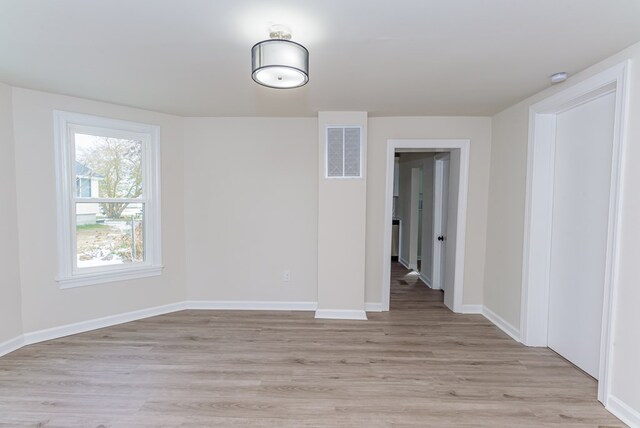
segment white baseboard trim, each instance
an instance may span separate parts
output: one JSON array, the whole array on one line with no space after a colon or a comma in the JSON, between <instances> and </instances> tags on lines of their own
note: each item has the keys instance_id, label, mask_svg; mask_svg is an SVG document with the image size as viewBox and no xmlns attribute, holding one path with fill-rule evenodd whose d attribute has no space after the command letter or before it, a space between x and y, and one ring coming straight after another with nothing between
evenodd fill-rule
<instances>
[{"instance_id":1,"label":"white baseboard trim","mask_svg":"<svg viewBox=\"0 0 640 428\"><path fill-rule=\"evenodd\" d=\"M640 428L640 411L634 409L616 397L612 395L608 397L606 409L623 422L633 428Z\"/></svg>"},{"instance_id":2,"label":"white baseboard trim","mask_svg":"<svg viewBox=\"0 0 640 428\"><path fill-rule=\"evenodd\" d=\"M398 261L399 263L407 269L411 270L411 268L409 266L409 262L406 260L405 260L400 257L399 256Z\"/></svg>"},{"instance_id":3,"label":"white baseboard trim","mask_svg":"<svg viewBox=\"0 0 640 428\"><path fill-rule=\"evenodd\" d=\"M463 304L461 309L461 313L466 314L483 314L483 309L484 309L483 305Z\"/></svg>"},{"instance_id":4,"label":"white baseboard trim","mask_svg":"<svg viewBox=\"0 0 640 428\"><path fill-rule=\"evenodd\" d=\"M484 305L482 308L482 315L503 331L513 339L520 343L520 333L518 329L513 326L501 317L491 310Z\"/></svg>"},{"instance_id":5,"label":"white baseboard trim","mask_svg":"<svg viewBox=\"0 0 640 428\"><path fill-rule=\"evenodd\" d=\"M382 303L370 302L365 304L365 310L337 310L317 309L317 302L274 302L265 301L261 302L231 301L184 301L95 319L27 333L0 343L0 357L28 345L133 321L188 309L221 310L261 310L310 311L315 310L315 319L367 320L366 311L382 311ZM519 331L497 314L483 305L463 305L461 313L474 314L481 314L513 339L519 342ZM634 409L613 395L608 397L606 409L623 422L633 428L640 428L640 412Z\"/></svg>"},{"instance_id":6,"label":"white baseboard trim","mask_svg":"<svg viewBox=\"0 0 640 428\"><path fill-rule=\"evenodd\" d=\"M186 301L186 309L201 310L252 310L275 311L315 311L317 308L317 302L296 302L274 301Z\"/></svg>"},{"instance_id":7,"label":"white baseboard trim","mask_svg":"<svg viewBox=\"0 0 640 428\"><path fill-rule=\"evenodd\" d=\"M24 344L27 345L85 332L150 317L161 315L186 309L185 302L179 302L170 304L104 317L51 328L28 333L24 333Z\"/></svg>"},{"instance_id":8,"label":"white baseboard trim","mask_svg":"<svg viewBox=\"0 0 640 428\"><path fill-rule=\"evenodd\" d=\"M23 334L14 338L8 340L4 342L0 343L0 357L16 350L24 346L24 339Z\"/></svg>"},{"instance_id":9,"label":"white baseboard trim","mask_svg":"<svg viewBox=\"0 0 640 428\"><path fill-rule=\"evenodd\" d=\"M170 304L84 321L26 333L10 340L0 343L0 357L27 345L33 344L85 332L151 317L188 309L201 310L267 310L272 311L276 310L291 311L316 311L318 302L285 302L263 301L248 302L242 301L183 301ZM353 320L362 318L349 318Z\"/></svg>"},{"instance_id":10,"label":"white baseboard trim","mask_svg":"<svg viewBox=\"0 0 640 428\"><path fill-rule=\"evenodd\" d=\"M21 336L11 339L0 344L0 356L5 355L23 346L120 324L146 318L187 309L202 310L260 310L271 311L275 310L292 311L315 311L315 318L328 319L367 320L366 311L377 312L383 311L381 303L371 302L365 304L365 310L339 310L317 309L317 302L239 301L183 301L175 303L90 320L27 333ZM491 310L481 305L463 305L462 313L481 313L489 320L515 340L519 342L519 331ZM618 400L610 405L623 411L628 407Z\"/></svg>"},{"instance_id":11,"label":"white baseboard trim","mask_svg":"<svg viewBox=\"0 0 640 428\"><path fill-rule=\"evenodd\" d=\"M365 310L338 310L322 309L318 309L315 313L315 319L331 319L354 320L367 320L367 316Z\"/></svg>"},{"instance_id":12,"label":"white baseboard trim","mask_svg":"<svg viewBox=\"0 0 640 428\"><path fill-rule=\"evenodd\" d=\"M366 302L365 305L365 311L368 312L382 312L382 304L378 302Z\"/></svg>"},{"instance_id":13,"label":"white baseboard trim","mask_svg":"<svg viewBox=\"0 0 640 428\"><path fill-rule=\"evenodd\" d=\"M418 278L430 288L433 288L431 279L427 277L424 273L421 272Z\"/></svg>"}]
</instances>

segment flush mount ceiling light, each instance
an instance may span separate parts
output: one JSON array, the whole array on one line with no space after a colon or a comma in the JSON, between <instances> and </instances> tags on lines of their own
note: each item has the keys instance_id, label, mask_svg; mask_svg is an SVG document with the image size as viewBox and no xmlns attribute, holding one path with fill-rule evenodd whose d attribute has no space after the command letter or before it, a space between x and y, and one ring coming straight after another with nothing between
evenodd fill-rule
<instances>
[{"instance_id":1,"label":"flush mount ceiling light","mask_svg":"<svg viewBox=\"0 0 640 428\"><path fill-rule=\"evenodd\" d=\"M262 41L254 45L251 51L252 59L252 77L254 81L263 86L280 89L295 88L305 85L308 81L308 50L303 46L291 40L291 31L286 27L279 25L273 25L270 30L270 39Z\"/></svg>"}]
</instances>

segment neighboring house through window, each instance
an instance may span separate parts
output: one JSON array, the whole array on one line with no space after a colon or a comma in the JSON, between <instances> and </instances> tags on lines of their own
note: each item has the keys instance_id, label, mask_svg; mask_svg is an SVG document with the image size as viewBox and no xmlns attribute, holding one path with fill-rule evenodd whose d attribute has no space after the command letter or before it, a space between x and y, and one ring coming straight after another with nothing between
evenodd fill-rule
<instances>
[{"instance_id":1,"label":"neighboring house through window","mask_svg":"<svg viewBox=\"0 0 640 428\"><path fill-rule=\"evenodd\" d=\"M159 130L156 126L66 112L55 111L55 129L58 213L59 271L57 279L61 287L72 287L156 275L161 273L159 165Z\"/></svg>"},{"instance_id":2,"label":"neighboring house through window","mask_svg":"<svg viewBox=\"0 0 640 428\"><path fill-rule=\"evenodd\" d=\"M76 181L76 197L91 197L91 179L77 176Z\"/></svg>"},{"instance_id":3,"label":"neighboring house through window","mask_svg":"<svg viewBox=\"0 0 640 428\"><path fill-rule=\"evenodd\" d=\"M75 185L75 194L77 198L91 198L92 196L99 197L99 185L100 181L104 180L104 176L98 174L82 163L75 161L76 174ZM76 226L81 226L93 224L97 224L97 220L100 213L100 207L98 203L89 203L76 206Z\"/></svg>"}]
</instances>

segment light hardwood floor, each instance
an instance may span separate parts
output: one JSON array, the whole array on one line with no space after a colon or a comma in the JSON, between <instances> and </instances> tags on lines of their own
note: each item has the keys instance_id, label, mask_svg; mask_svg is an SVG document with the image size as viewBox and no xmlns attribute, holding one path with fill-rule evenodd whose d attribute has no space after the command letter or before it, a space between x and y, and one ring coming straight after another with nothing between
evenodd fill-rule
<instances>
[{"instance_id":1,"label":"light hardwood floor","mask_svg":"<svg viewBox=\"0 0 640 428\"><path fill-rule=\"evenodd\" d=\"M442 303L442 292L429 290L399 265L394 262L390 313L369 313L369 322L314 320L312 312L183 311L29 346L0 358L0 426L91 427L185 426L198 427L421 427L624 426L596 401L596 382L548 349L527 348L513 341L481 316L452 314Z\"/></svg>"}]
</instances>

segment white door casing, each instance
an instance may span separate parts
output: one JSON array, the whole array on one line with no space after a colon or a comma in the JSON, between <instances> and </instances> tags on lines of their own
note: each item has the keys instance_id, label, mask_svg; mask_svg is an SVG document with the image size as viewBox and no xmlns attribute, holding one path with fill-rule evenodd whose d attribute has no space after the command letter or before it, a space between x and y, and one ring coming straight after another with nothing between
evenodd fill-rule
<instances>
[{"instance_id":1,"label":"white door casing","mask_svg":"<svg viewBox=\"0 0 640 428\"><path fill-rule=\"evenodd\" d=\"M449 155L449 160L445 164L444 176L446 177L446 215L447 217L445 230L444 267L443 290L444 288L444 304L453 311L454 305L454 295L453 291L455 278L455 271L456 267L455 263L456 245L458 245L457 235L459 230L458 225L458 215L459 199L455 197L459 192L460 184L460 150L452 150Z\"/></svg>"},{"instance_id":2,"label":"white door casing","mask_svg":"<svg viewBox=\"0 0 640 428\"><path fill-rule=\"evenodd\" d=\"M465 250L468 182L469 172L469 162L470 140L466 139L389 139L387 143L387 154L385 203L384 218L382 262L381 311L389 311L391 265L391 225L392 219L394 160L396 149L405 149L419 151L431 151L435 152L456 150L459 154L459 163L458 176L459 188L457 194L457 203L456 224L460 225L455 236L455 248L453 284L453 291L452 295L454 312L462 312L464 277L464 262ZM448 243L450 246L452 242L450 238Z\"/></svg>"},{"instance_id":3,"label":"white door casing","mask_svg":"<svg viewBox=\"0 0 640 428\"><path fill-rule=\"evenodd\" d=\"M613 347L613 321L616 309L617 270L620 238L620 221L622 201L621 180L624 172L622 161L626 140L626 131L628 119L629 61L625 61L571 86L530 107L524 238L520 340L527 346L548 346L549 289L552 231L552 219L555 145L557 115L574 107L592 100L610 92L615 93L615 111L614 118L606 250L599 366L598 373L598 399L608 407L611 399L610 373L611 369L611 354Z\"/></svg>"}]
</instances>

